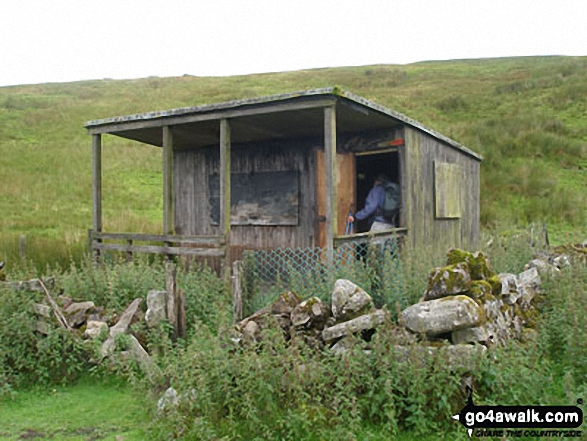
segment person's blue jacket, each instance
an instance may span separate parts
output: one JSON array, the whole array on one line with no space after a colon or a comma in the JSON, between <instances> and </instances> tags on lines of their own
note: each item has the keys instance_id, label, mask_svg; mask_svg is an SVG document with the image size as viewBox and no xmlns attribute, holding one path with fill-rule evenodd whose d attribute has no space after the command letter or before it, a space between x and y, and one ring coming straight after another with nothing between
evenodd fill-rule
<instances>
[{"instance_id":1,"label":"person's blue jacket","mask_svg":"<svg viewBox=\"0 0 587 441\"><path fill-rule=\"evenodd\" d=\"M364 208L356 213L354 217L360 220L363 220L368 218L375 214L383 205L385 197L385 191L384 184L378 184L371 189L366 199ZM388 223L390 223L380 215L374 217L374 221Z\"/></svg>"}]
</instances>

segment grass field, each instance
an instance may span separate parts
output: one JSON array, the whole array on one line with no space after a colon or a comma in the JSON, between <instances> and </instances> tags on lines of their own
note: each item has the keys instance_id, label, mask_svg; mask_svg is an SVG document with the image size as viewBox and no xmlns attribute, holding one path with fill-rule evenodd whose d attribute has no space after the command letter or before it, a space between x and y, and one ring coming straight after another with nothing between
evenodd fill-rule
<instances>
[{"instance_id":1,"label":"grass field","mask_svg":"<svg viewBox=\"0 0 587 441\"><path fill-rule=\"evenodd\" d=\"M119 380L99 381L86 378L74 386L59 386L49 389L41 389L19 392L13 401L7 400L0 402L0 440L17 440L30 439L43 440L92 441L100 440L109 441L121 440L128 441L140 441L148 438L146 428L148 421L148 414L137 395L130 386Z\"/></svg>"},{"instance_id":2,"label":"grass field","mask_svg":"<svg viewBox=\"0 0 587 441\"><path fill-rule=\"evenodd\" d=\"M85 245L87 229L91 227L91 140L83 127L85 121L114 116L316 88L336 85L405 114L451 137L483 155L481 183L481 223L486 228L505 226L524 227L530 222L548 222L555 240L567 233L586 234L587 146L587 57L527 57L351 67L215 78L201 77L148 78L133 80L101 80L70 83L14 86L0 88L0 249L0 259L12 259L18 254L18 236L26 234L31 256L42 262L67 261L81 252ZM161 153L159 149L106 135L103 141L104 226L106 231L150 232L157 233L162 231Z\"/></svg>"}]
</instances>

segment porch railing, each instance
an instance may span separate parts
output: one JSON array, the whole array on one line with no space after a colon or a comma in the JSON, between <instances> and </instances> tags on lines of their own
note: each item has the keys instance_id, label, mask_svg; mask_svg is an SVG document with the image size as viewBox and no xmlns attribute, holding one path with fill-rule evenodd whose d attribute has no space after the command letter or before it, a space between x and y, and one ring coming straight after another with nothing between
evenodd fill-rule
<instances>
[{"instance_id":1,"label":"porch railing","mask_svg":"<svg viewBox=\"0 0 587 441\"><path fill-rule=\"evenodd\" d=\"M168 255L178 255L204 257L221 257L225 256L226 250L225 241L222 236L195 236L173 235L160 235L129 233L107 233L88 230L88 242L90 250L99 254L105 251L125 252L128 258L132 258L132 254L136 252L140 253L144 253ZM139 242L143 244L135 244Z\"/></svg>"},{"instance_id":2,"label":"porch railing","mask_svg":"<svg viewBox=\"0 0 587 441\"><path fill-rule=\"evenodd\" d=\"M334 237L334 248L337 249L347 244L350 244L362 241L369 242L375 241L376 242L388 240L399 240L401 245L401 240L407 233L407 228L392 228L394 229L384 230L373 232L368 232Z\"/></svg>"}]
</instances>

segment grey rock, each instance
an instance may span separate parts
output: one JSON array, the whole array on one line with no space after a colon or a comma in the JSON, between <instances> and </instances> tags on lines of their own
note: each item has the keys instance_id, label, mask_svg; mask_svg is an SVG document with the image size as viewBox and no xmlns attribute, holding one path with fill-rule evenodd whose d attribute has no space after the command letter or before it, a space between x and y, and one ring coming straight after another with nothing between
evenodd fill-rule
<instances>
[{"instance_id":1,"label":"grey rock","mask_svg":"<svg viewBox=\"0 0 587 441\"><path fill-rule=\"evenodd\" d=\"M487 352L487 348L482 345L458 344L438 349L442 351L445 351L448 357L448 367L450 370L469 371L474 370L480 360Z\"/></svg>"},{"instance_id":2,"label":"grey rock","mask_svg":"<svg viewBox=\"0 0 587 441\"><path fill-rule=\"evenodd\" d=\"M351 320L326 328L322 332L322 337L325 342L328 342L340 337L346 336L360 331L374 329L384 323L386 318L385 310L378 310L370 314L366 314Z\"/></svg>"},{"instance_id":3,"label":"grey rock","mask_svg":"<svg viewBox=\"0 0 587 441\"><path fill-rule=\"evenodd\" d=\"M532 260L526 265L525 265L524 269L527 270L534 268L540 273L545 274L554 274L559 272L559 268L551 264L546 260L537 258Z\"/></svg>"},{"instance_id":4,"label":"grey rock","mask_svg":"<svg viewBox=\"0 0 587 441\"><path fill-rule=\"evenodd\" d=\"M247 322L245 326L243 327L242 332L243 336L248 339L252 340L256 340L258 335L257 335L259 331L259 327L257 323L255 321L251 320L251 321Z\"/></svg>"},{"instance_id":5,"label":"grey rock","mask_svg":"<svg viewBox=\"0 0 587 441\"><path fill-rule=\"evenodd\" d=\"M348 336L346 336L334 344L330 349L332 352L338 355L348 352L354 343L353 342L352 337Z\"/></svg>"},{"instance_id":6,"label":"grey rock","mask_svg":"<svg viewBox=\"0 0 587 441\"><path fill-rule=\"evenodd\" d=\"M489 341L490 334L489 334L484 326L480 326L478 327L467 328L463 329L454 331L453 330L451 338L453 344L456 345L464 343L485 343Z\"/></svg>"},{"instance_id":7,"label":"grey rock","mask_svg":"<svg viewBox=\"0 0 587 441\"><path fill-rule=\"evenodd\" d=\"M432 336L480 325L483 318L483 312L478 304L469 297L462 295L457 295L423 302L410 306L401 313L400 318L400 323L412 332L416 333L425 334Z\"/></svg>"},{"instance_id":8,"label":"grey rock","mask_svg":"<svg viewBox=\"0 0 587 441\"><path fill-rule=\"evenodd\" d=\"M373 308L373 302L371 296L364 290L349 280L343 279L338 279L335 283L332 295L332 311L334 318L338 321L343 320L352 316Z\"/></svg>"},{"instance_id":9,"label":"grey rock","mask_svg":"<svg viewBox=\"0 0 587 441\"><path fill-rule=\"evenodd\" d=\"M518 301L524 308L528 308L531 302L540 289L541 283L541 279L539 274L536 268L531 268L519 274L517 280L518 285L518 289L520 292L520 300Z\"/></svg>"},{"instance_id":10,"label":"grey rock","mask_svg":"<svg viewBox=\"0 0 587 441\"><path fill-rule=\"evenodd\" d=\"M330 307L315 296L298 304L292 311L290 316L293 326L298 327L304 325L307 327L311 326L320 330L324 328L326 321L330 316Z\"/></svg>"},{"instance_id":11,"label":"grey rock","mask_svg":"<svg viewBox=\"0 0 587 441\"><path fill-rule=\"evenodd\" d=\"M145 317L146 324L150 327L154 327L160 322L167 319L167 295L166 291L150 290L147 295L147 311Z\"/></svg>"},{"instance_id":12,"label":"grey rock","mask_svg":"<svg viewBox=\"0 0 587 441\"><path fill-rule=\"evenodd\" d=\"M155 376L162 374L161 373L158 367L153 360L134 335L130 334L130 353L133 358L138 364L141 369L145 374L152 383Z\"/></svg>"},{"instance_id":13,"label":"grey rock","mask_svg":"<svg viewBox=\"0 0 587 441\"><path fill-rule=\"evenodd\" d=\"M503 273L498 275L499 278L502 284L501 296L506 304L510 305L514 305L521 296L518 286L517 275L509 273Z\"/></svg>"},{"instance_id":14,"label":"grey rock","mask_svg":"<svg viewBox=\"0 0 587 441\"><path fill-rule=\"evenodd\" d=\"M568 267L572 266L571 265L569 258L569 257L563 254L563 255L558 256L553 259L553 263L558 270Z\"/></svg>"},{"instance_id":15,"label":"grey rock","mask_svg":"<svg viewBox=\"0 0 587 441\"><path fill-rule=\"evenodd\" d=\"M52 316L52 310L50 306L36 303L33 305L35 313L39 316L41 316L47 318L51 318Z\"/></svg>"},{"instance_id":16,"label":"grey rock","mask_svg":"<svg viewBox=\"0 0 587 441\"><path fill-rule=\"evenodd\" d=\"M178 406L179 406L179 395L177 391L173 387L169 387L164 393L157 403L157 409L158 413L162 413Z\"/></svg>"},{"instance_id":17,"label":"grey rock","mask_svg":"<svg viewBox=\"0 0 587 441\"><path fill-rule=\"evenodd\" d=\"M87 339L94 339L98 337L104 330L107 331L109 330L107 323L103 321L88 320L85 331L84 332L83 337Z\"/></svg>"},{"instance_id":18,"label":"grey rock","mask_svg":"<svg viewBox=\"0 0 587 441\"><path fill-rule=\"evenodd\" d=\"M95 307L94 303L91 301L87 301L85 302L79 302L71 303L68 307L63 310L64 315L69 325L74 328L79 326L86 322L87 311Z\"/></svg>"},{"instance_id":19,"label":"grey rock","mask_svg":"<svg viewBox=\"0 0 587 441\"><path fill-rule=\"evenodd\" d=\"M142 298L137 298L129 305L120 317L118 321L109 331L109 337L103 344L101 348L101 356L103 358L111 354L115 348L115 339L116 335L127 332L134 316L137 312L142 301Z\"/></svg>"},{"instance_id":20,"label":"grey rock","mask_svg":"<svg viewBox=\"0 0 587 441\"><path fill-rule=\"evenodd\" d=\"M271 306L271 314L278 315L289 315L298 304L301 303L302 299L294 293L288 291L280 296Z\"/></svg>"}]
</instances>

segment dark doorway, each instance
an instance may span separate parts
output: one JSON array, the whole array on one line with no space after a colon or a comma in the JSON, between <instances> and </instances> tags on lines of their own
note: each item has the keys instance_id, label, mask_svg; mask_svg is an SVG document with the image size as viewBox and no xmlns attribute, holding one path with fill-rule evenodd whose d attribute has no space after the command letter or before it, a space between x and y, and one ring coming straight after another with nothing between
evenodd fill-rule
<instances>
[{"instance_id":1,"label":"dark doorway","mask_svg":"<svg viewBox=\"0 0 587 441\"><path fill-rule=\"evenodd\" d=\"M363 208L368 194L371 189L378 174L383 173L392 181L401 185L399 161L399 152L395 151L377 152L367 152L356 154L356 162L357 180L356 184L357 192L357 211ZM356 233L365 232L369 230L370 224L369 220L360 221L356 220L357 229Z\"/></svg>"}]
</instances>

